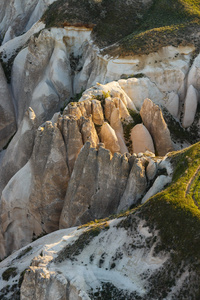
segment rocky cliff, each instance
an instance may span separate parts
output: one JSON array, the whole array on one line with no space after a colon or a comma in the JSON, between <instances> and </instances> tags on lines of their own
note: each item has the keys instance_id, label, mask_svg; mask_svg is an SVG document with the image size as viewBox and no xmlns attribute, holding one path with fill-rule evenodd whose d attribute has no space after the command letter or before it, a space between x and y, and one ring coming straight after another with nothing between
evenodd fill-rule
<instances>
[{"instance_id":1,"label":"rocky cliff","mask_svg":"<svg viewBox=\"0 0 200 300\"><path fill-rule=\"evenodd\" d=\"M17 0L0 3L0 34L1 38L0 55L0 258L12 255L0 263L0 297L7 298L26 299L198 299L199 271L198 257L199 195L199 143L200 134L199 93L199 35L200 13L196 0L189 4L181 0L176 2L151 0L129 1L75 1L28 1L24 6ZM31 265L24 277L25 269ZM43 235L48 235L34 242ZM89 222L86 227L80 227Z\"/></svg>"}]
</instances>

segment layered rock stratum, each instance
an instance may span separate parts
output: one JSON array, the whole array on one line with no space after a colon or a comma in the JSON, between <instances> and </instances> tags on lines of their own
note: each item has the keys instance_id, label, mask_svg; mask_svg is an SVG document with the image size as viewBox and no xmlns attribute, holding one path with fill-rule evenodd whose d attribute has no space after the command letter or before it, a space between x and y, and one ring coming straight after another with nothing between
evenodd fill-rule
<instances>
[{"instance_id":1,"label":"layered rock stratum","mask_svg":"<svg viewBox=\"0 0 200 300\"><path fill-rule=\"evenodd\" d=\"M57 1L28 1L23 5L19 0L11 0L0 3L0 207L0 298L5 299L122 299L198 299L200 278L199 255L199 233L200 218L199 205L200 136L199 91L199 42L200 20L199 1L168 1L164 0L116 1L61 0Z\"/></svg>"}]
</instances>

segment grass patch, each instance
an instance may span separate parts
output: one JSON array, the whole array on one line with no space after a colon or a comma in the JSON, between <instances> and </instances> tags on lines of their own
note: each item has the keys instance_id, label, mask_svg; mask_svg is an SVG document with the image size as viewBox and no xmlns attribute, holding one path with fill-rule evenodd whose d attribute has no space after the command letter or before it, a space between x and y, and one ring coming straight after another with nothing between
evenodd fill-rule
<instances>
[{"instance_id":1,"label":"grass patch","mask_svg":"<svg viewBox=\"0 0 200 300\"><path fill-rule=\"evenodd\" d=\"M130 137L131 131L132 128L136 125L142 123L142 120L140 114L133 110L129 109L128 108L129 113L132 118L132 121L127 123L126 121L122 121L122 123L124 135L125 142L128 149L131 154L132 152L132 142Z\"/></svg>"},{"instance_id":2,"label":"grass patch","mask_svg":"<svg viewBox=\"0 0 200 300\"><path fill-rule=\"evenodd\" d=\"M2 273L2 276L3 280L7 281L11 278L15 277L17 274L17 268L15 267L11 267L7 269Z\"/></svg>"},{"instance_id":3,"label":"grass patch","mask_svg":"<svg viewBox=\"0 0 200 300\"><path fill-rule=\"evenodd\" d=\"M28 253L32 250L32 247L30 246L26 248L20 252L16 259L19 259Z\"/></svg>"},{"instance_id":4,"label":"grass patch","mask_svg":"<svg viewBox=\"0 0 200 300\"><path fill-rule=\"evenodd\" d=\"M179 142L187 142L191 144L197 143L199 141L200 135L199 131L200 109L200 104L198 104L197 111L195 117L195 119L193 123L190 127L186 129L181 126L180 122L179 122L168 112L166 108L162 107L163 116L170 132L172 139L174 143Z\"/></svg>"},{"instance_id":5,"label":"grass patch","mask_svg":"<svg viewBox=\"0 0 200 300\"><path fill-rule=\"evenodd\" d=\"M181 259L189 259L193 260L197 256L200 260L200 255L198 250L200 246L200 237L199 233L200 223L200 211L193 198L194 194L199 199L196 195L199 188L198 173L197 171L200 165L200 142L182 151L177 152L173 152L170 154L172 163L174 170L172 182L165 190L153 197L141 207L141 215L143 215L149 224L155 224L160 231L162 250L173 249Z\"/></svg>"},{"instance_id":6,"label":"grass patch","mask_svg":"<svg viewBox=\"0 0 200 300\"><path fill-rule=\"evenodd\" d=\"M101 223L97 222L91 222L89 228L86 228L86 229L76 241L72 244L68 245L62 250L60 252L55 260L56 263L62 263L60 262L67 260L65 259L76 260L76 258L75 257L79 255L84 248L90 243L92 239L100 234L102 230L108 230L109 228L108 224L105 222Z\"/></svg>"},{"instance_id":7,"label":"grass patch","mask_svg":"<svg viewBox=\"0 0 200 300\"><path fill-rule=\"evenodd\" d=\"M80 1L76 0L59 0L51 4L41 19L46 23L46 27L54 27L52 26L62 27L68 25L85 26L93 29L93 39L100 47L105 46L109 46L119 41L118 45L105 50L105 52L114 55L122 54L121 56L134 54L149 53L157 50L164 46L172 45L176 46L188 44L192 44L199 48L200 43L196 35L200 28L200 0L154 0L144 3L137 0L128 1L118 0L84 0Z\"/></svg>"}]
</instances>

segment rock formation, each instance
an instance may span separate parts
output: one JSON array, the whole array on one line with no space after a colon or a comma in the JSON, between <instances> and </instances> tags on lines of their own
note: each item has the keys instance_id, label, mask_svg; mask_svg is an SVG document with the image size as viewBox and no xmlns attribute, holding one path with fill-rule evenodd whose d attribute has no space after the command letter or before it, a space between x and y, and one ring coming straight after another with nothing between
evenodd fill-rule
<instances>
[{"instance_id":1,"label":"rock formation","mask_svg":"<svg viewBox=\"0 0 200 300\"><path fill-rule=\"evenodd\" d=\"M0 194L8 182L29 160L32 153L35 138L37 127L37 120L34 112L30 107L25 114L25 115L16 134L15 135L8 146L7 151L6 151L1 165L0 178Z\"/></svg>"},{"instance_id":2,"label":"rock formation","mask_svg":"<svg viewBox=\"0 0 200 300\"><path fill-rule=\"evenodd\" d=\"M145 99L145 100L141 108L140 114L142 118L142 120L145 126L150 133L153 139L156 150L158 154L162 156L169 152L173 150L173 148L169 130L162 115L162 112L160 108L156 105L149 99Z\"/></svg>"},{"instance_id":3,"label":"rock formation","mask_svg":"<svg viewBox=\"0 0 200 300\"><path fill-rule=\"evenodd\" d=\"M184 110L183 121L182 123L185 128L189 127L194 121L194 120L196 113L198 102L199 94L198 96L198 91L191 85L190 85L187 91L186 97L185 99Z\"/></svg>"},{"instance_id":4,"label":"rock formation","mask_svg":"<svg viewBox=\"0 0 200 300\"><path fill-rule=\"evenodd\" d=\"M131 131L131 138L132 142L133 152L137 154L141 152L149 151L153 153L155 153L154 144L153 146L153 141L150 134L146 128L143 124L139 124L135 126L134 126Z\"/></svg>"},{"instance_id":5,"label":"rock formation","mask_svg":"<svg viewBox=\"0 0 200 300\"><path fill-rule=\"evenodd\" d=\"M9 140L14 134L16 130L16 126L15 113L14 107L10 90L7 84L6 78L3 70L1 64L0 65L0 151L7 144Z\"/></svg>"},{"instance_id":6,"label":"rock formation","mask_svg":"<svg viewBox=\"0 0 200 300\"><path fill-rule=\"evenodd\" d=\"M2 192L1 205L1 229L5 240L0 242L5 245L6 253L10 254L13 250L21 247L32 241L32 239L44 233L52 232L54 230L58 229L58 222L63 203L69 177L69 173L66 163L66 152L64 142L58 128L50 122L47 122L44 127L39 127L36 137L33 152L29 160L24 167L19 170L11 179Z\"/></svg>"}]
</instances>

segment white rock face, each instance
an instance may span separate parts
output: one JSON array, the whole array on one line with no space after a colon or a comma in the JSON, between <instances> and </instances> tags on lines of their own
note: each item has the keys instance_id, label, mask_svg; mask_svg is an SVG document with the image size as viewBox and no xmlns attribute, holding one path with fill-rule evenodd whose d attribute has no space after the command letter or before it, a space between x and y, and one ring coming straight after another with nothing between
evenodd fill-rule
<instances>
[{"instance_id":1,"label":"white rock face","mask_svg":"<svg viewBox=\"0 0 200 300\"><path fill-rule=\"evenodd\" d=\"M178 117L179 109L179 98L178 94L174 93L175 92L171 92L166 96L165 103L166 104L164 104L167 109L171 114L173 116L177 118Z\"/></svg>"},{"instance_id":2,"label":"white rock face","mask_svg":"<svg viewBox=\"0 0 200 300\"><path fill-rule=\"evenodd\" d=\"M22 4L20 0L13 0L5 1L7 0L2 0L1 6L0 17L0 31L4 36L3 44L9 40L14 38L19 35L23 32L29 30L35 22L36 23L40 19L44 12L50 4L56 0L28 0Z\"/></svg>"},{"instance_id":3,"label":"white rock face","mask_svg":"<svg viewBox=\"0 0 200 300\"><path fill-rule=\"evenodd\" d=\"M198 91L192 86L194 85L190 85L187 91L186 98L185 97L184 112L183 119L182 123L183 127L187 128L188 127L193 123L195 116L197 108L199 95Z\"/></svg>"},{"instance_id":4,"label":"white rock face","mask_svg":"<svg viewBox=\"0 0 200 300\"><path fill-rule=\"evenodd\" d=\"M163 98L163 94L158 88L155 83L151 82L149 78L143 78L139 79L135 78L130 78L127 80L122 79L118 81L119 84L130 98L133 102L137 109L140 110L142 105L145 98L149 98L154 100L153 101L156 103L160 103Z\"/></svg>"},{"instance_id":5,"label":"white rock face","mask_svg":"<svg viewBox=\"0 0 200 300\"><path fill-rule=\"evenodd\" d=\"M18 249L30 242L35 237L45 232L51 232L58 229L58 223L61 211L69 177L68 168L66 164L66 152L64 142L61 134L58 128L50 122L47 122L44 127L40 127L37 132L33 152L27 164L16 173L10 180L2 192L1 203L1 212L0 219L1 229L4 240L0 242L5 246L5 253L11 253L13 250Z\"/></svg>"},{"instance_id":6,"label":"white rock face","mask_svg":"<svg viewBox=\"0 0 200 300\"><path fill-rule=\"evenodd\" d=\"M198 90L200 89L200 53L195 59L190 70L188 76L187 85L188 89L190 85L194 85L192 86Z\"/></svg>"},{"instance_id":7,"label":"white rock face","mask_svg":"<svg viewBox=\"0 0 200 300\"><path fill-rule=\"evenodd\" d=\"M29 160L32 153L37 127L37 120L34 112L30 107L25 114L23 119L17 132L11 141L7 149L3 159L0 171L0 196L2 191L8 182Z\"/></svg>"},{"instance_id":8,"label":"white rock face","mask_svg":"<svg viewBox=\"0 0 200 300\"><path fill-rule=\"evenodd\" d=\"M156 194L161 191L162 191L165 185L171 182L171 177L169 176L161 175L157 177L152 187L151 187L143 198L141 203L145 203L148 199Z\"/></svg>"},{"instance_id":9,"label":"white rock face","mask_svg":"<svg viewBox=\"0 0 200 300\"><path fill-rule=\"evenodd\" d=\"M139 154L137 153L149 151L153 153L155 153L155 151L153 141L151 136L149 132L146 127L142 124L138 124L132 128L131 133L131 137L133 153Z\"/></svg>"}]
</instances>

